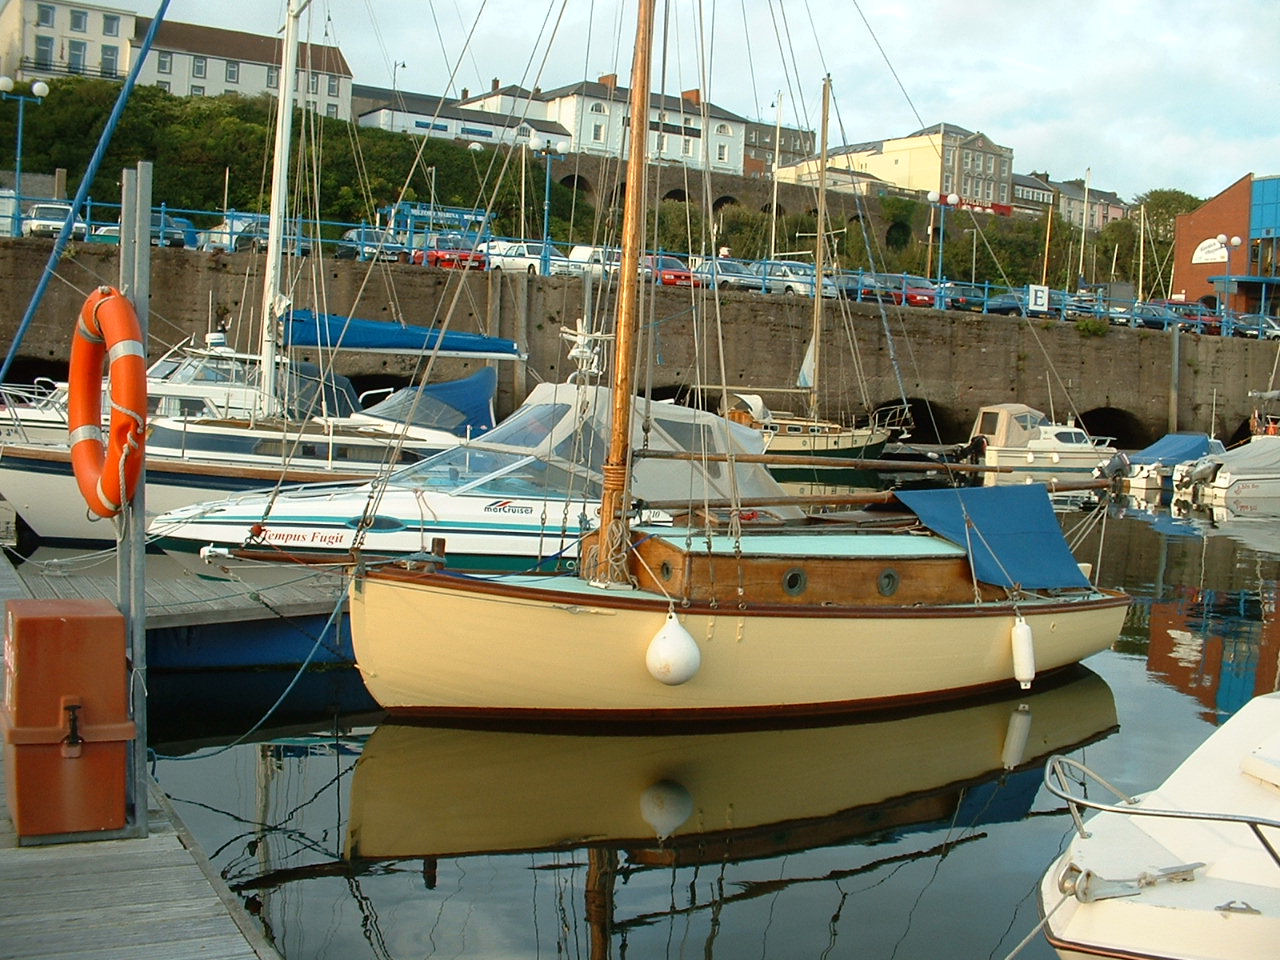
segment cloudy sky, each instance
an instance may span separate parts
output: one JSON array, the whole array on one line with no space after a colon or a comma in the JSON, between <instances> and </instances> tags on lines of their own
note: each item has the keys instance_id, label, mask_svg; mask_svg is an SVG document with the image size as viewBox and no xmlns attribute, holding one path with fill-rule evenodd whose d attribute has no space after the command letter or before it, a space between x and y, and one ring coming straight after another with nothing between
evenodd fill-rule
<instances>
[{"instance_id":1,"label":"cloudy sky","mask_svg":"<svg viewBox=\"0 0 1280 960\"><path fill-rule=\"evenodd\" d=\"M1280 2L1276 0L965 0L658 0L659 32L668 38L654 57L654 87L671 93L702 86L712 102L748 118L774 121L780 90L784 123L818 127L821 76L831 73L835 108L831 144L896 137L941 120L976 130L1013 149L1017 172L1046 171L1056 180L1090 175L1094 189L1114 190L1127 200L1149 189L1173 187L1209 198L1244 175L1280 175ZM358 82L422 93L486 89L493 80L550 88L614 72L627 77L634 24L634 0L314 0L303 21L304 35L340 46ZM282 0L210 4L203 0L171 0L167 19L270 34L283 22ZM123 3L151 16L160 0Z\"/></svg>"}]
</instances>

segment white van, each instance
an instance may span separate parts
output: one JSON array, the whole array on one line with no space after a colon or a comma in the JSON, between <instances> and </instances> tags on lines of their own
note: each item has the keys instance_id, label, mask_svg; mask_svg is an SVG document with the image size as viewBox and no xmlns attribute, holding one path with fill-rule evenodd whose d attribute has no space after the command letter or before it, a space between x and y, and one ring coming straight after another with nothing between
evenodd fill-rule
<instances>
[{"instance_id":1,"label":"white van","mask_svg":"<svg viewBox=\"0 0 1280 960\"><path fill-rule=\"evenodd\" d=\"M621 248L584 245L576 245L570 250L569 261L575 273L603 280L612 280L621 262L622 254ZM652 274L651 268L642 265L639 269L639 276L643 279L649 278Z\"/></svg>"}]
</instances>

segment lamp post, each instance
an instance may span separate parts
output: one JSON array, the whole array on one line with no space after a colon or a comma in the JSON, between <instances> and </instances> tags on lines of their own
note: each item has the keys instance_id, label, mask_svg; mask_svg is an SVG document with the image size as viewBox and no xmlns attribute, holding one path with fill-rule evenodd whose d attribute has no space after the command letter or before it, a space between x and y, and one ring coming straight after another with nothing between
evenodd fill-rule
<instances>
[{"instance_id":1,"label":"lamp post","mask_svg":"<svg viewBox=\"0 0 1280 960\"><path fill-rule=\"evenodd\" d=\"M564 141L555 142L539 137L532 137L529 142L530 149L545 160L545 177L540 275L545 277L550 275L550 241L549 224L552 165L555 156L566 154L570 145Z\"/></svg>"},{"instance_id":2,"label":"lamp post","mask_svg":"<svg viewBox=\"0 0 1280 960\"><path fill-rule=\"evenodd\" d=\"M1223 286L1223 295L1219 304L1219 314L1226 318L1228 310L1228 302L1231 279L1231 258L1232 248L1239 247L1243 242L1241 237L1235 235L1228 238L1226 234L1219 234L1216 238L1223 248L1226 255L1226 273Z\"/></svg>"},{"instance_id":3,"label":"lamp post","mask_svg":"<svg viewBox=\"0 0 1280 960\"><path fill-rule=\"evenodd\" d=\"M945 235L945 212L948 205L953 206L958 204L960 197L954 193L947 194L944 198L938 191L928 191L927 198L930 203L938 205L939 211L939 223L936 289L935 300L935 308L940 310L944 308L945 299L942 288L943 274L943 250Z\"/></svg>"},{"instance_id":4,"label":"lamp post","mask_svg":"<svg viewBox=\"0 0 1280 960\"><path fill-rule=\"evenodd\" d=\"M0 76L0 100L16 100L18 104L18 115L16 141L15 186L14 190L15 202L13 217L13 236L21 235L22 217L22 191L21 180L25 103L29 101L38 104L48 95L49 89L45 82L37 80L30 87L30 95L16 94L12 92L14 88L14 80L7 76Z\"/></svg>"}]
</instances>

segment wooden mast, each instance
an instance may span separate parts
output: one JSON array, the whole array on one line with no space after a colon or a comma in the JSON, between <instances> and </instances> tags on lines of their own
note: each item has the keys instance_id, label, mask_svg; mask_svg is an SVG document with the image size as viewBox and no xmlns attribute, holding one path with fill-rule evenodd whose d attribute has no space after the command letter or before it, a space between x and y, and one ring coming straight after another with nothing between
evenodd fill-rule
<instances>
[{"instance_id":1,"label":"wooden mast","mask_svg":"<svg viewBox=\"0 0 1280 960\"><path fill-rule=\"evenodd\" d=\"M627 506L623 498L629 466L634 362L639 310L638 286L640 259L642 252L644 186L646 179L650 64L655 0L639 0L630 96L630 144L623 214L622 241L612 387L612 421L609 448L603 466L601 527L596 564L584 564L584 574L594 579L623 583L628 581L625 559Z\"/></svg>"},{"instance_id":2,"label":"wooden mast","mask_svg":"<svg viewBox=\"0 0 1280 960\"><path fill-rule=\"evenodd\" d=\"M813 318L810 350L812 358L812 368L809 374L809 419L817 421L819 402L818 397L823 305L823 274L825 246L827 151L830 81L828 74L823 83L816 240L814 264L815 268Z\"/></svg>"}]
</instances>

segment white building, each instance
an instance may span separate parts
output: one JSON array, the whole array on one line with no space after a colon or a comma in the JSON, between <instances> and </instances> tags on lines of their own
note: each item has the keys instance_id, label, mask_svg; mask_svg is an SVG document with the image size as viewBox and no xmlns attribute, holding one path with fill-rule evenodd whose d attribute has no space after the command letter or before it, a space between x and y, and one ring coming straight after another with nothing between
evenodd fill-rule
<instances>
[{"instance_id":1,"label":"white building","mask_svg":"<svg viewBox=\"0 0 1280 960\"><path fill-rule=\"evenodd\" d=\"M547 91L500 85L496 79L489 91L472 97L465 89L460 100L399 93L359 115L361 125L475 142L520 144L536 135L555 142L565 141L568 152L621 158L625 155L624 134L630 124L629 91L617 85L615 74L592 81L581 82ZM694 169L742 175L746 122L743 118L703 101L695 89L678 96L651 95L648 121L650 162L678 163Z\"/></svg>"},{"instance_id":2,"label":"white building","mask_svg":"<svg viewBox=\"0 0 1280 960\"><path fill-rule=\"evenodd\" d=\"M122 9L56 0L6 0L0 11L0 72L24 81L77 75L120 80L130 71L152 20ZM274 37L167 21L161 23L137 82L157 86L179 96L212 96L234 92L248 97L279 92L280 40ZM299 45L297 104L327 116L350 120L351 70L337 47L303 43Z\"/></svg>"}]
</instances>

